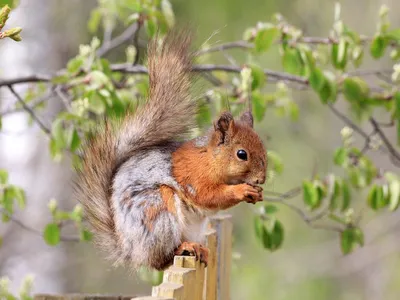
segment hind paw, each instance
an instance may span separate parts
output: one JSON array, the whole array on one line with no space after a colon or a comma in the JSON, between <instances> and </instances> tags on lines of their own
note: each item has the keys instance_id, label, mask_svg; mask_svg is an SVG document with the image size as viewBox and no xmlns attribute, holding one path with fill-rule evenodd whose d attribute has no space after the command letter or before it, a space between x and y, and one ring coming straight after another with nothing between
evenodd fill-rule
<instances>
[{"instance_id":1,"label":"hind paw","mask_svg":"<svg viewBox=\"0 0 400 300\"><path fill-rule=\"evenodd\" d=\"M202 246L201 244L189 242L183 242L177 249L175 252L175 255L190 256L195 256L196 260L200 260L200 262L205 264L205 267L207 267L208 259L208 254L209 252L208 248Z\"/></svg>"}]
</instances>

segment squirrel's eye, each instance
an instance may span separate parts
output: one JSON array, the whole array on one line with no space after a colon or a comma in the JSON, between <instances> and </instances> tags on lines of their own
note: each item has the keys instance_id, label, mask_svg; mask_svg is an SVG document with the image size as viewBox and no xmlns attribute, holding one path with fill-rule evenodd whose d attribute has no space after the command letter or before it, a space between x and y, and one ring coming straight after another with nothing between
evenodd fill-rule
<instances>
[{"instance_id":1,"label":"squirrel's eye","mask_svg":"<svg viewBox=\"0 0 400 300\"><path fill-rule=\"evenodd\" d=\"M237 151L237 157L242 160L247 160L247 154L245 150L240 149L240 150Z\"/></svg>"}]
</instances>

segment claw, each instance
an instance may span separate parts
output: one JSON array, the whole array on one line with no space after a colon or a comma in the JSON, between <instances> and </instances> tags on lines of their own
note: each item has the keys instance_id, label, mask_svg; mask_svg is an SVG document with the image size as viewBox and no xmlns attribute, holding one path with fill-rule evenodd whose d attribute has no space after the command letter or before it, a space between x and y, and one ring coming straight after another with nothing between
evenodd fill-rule
<instances>
[{"instance_id":1,"label":"claw","mask_svg":"<svg viewBox=\"0 0 400 300\"><path fill-rule=\"evenodd\" d=\"M208 254L209 250L201 245L197 243L188 242L184 242L175 250L175 255L191 256L195 256L196 260L200 260L200 262L205 264L205 267L207 267L208 259Z\"/></svg>"}]
</instances>

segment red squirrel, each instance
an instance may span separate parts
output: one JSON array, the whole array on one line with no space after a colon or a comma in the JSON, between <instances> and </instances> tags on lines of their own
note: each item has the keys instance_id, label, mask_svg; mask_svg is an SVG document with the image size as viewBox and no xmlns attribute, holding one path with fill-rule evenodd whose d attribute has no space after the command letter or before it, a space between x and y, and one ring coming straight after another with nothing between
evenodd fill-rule
<instances>
[{"instance_id":1,"label":"red squirrel","mask_svg":"<svg viewBox=\"0 0 400 300\"><path fill-rule=\"evenodd\" d=\"M172 264L174 255L193 255L207 266L208 250L204 245L208 217L243 202L254 203L262 201L262 189L259 185L265 183L267 164L266 150L261 139L253 129L253 116L248 110L235 120L230 112L223 112L204 136L184 141L189 131L196 126L197 102L191 96L189 90L193 80L192 63L194 54L191 50L191 35L183 31L167 33L160 46L156 41L151 42L148 50L149 98L133 113L128 113L117 123L107 120L83 146L83 166L78 171L76 196L83 205L87 219L93 228L96 242L116 265L130 263L134 268L141 267L162 270Z\"/></svg>"}]
</instances>

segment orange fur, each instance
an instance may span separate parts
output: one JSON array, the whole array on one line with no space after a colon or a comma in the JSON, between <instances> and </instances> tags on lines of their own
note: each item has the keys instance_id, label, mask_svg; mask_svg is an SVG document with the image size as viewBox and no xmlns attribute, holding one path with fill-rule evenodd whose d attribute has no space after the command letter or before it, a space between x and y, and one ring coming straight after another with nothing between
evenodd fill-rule
<instances>
[{"instance_id":1,"label":"orange fur","mask_svg":"<svg viewBox=\"0 0 400 300\"><path fill-rule=\"evenodd\" d=\"M265 154L265 149L260 139L250 126L240 122L235 123L232 119L228 124L222 124L226 127L225 140L230 140L224 145L220 145L221 132L217 131L213 133L207 146L201 147L197 147L194 141L190 141L184 144L173 153L173 174L177 181L184 187L191 186L195 191L194 196L186 189L183 200L188 201L199 207L209 209L226 209L235 205L242 201L252 202L253 203L262 200L261 192L262 188L253 185L265 182L265 171L267 166L267 162ZM248 163L239 162L234 155L237 147L247 149L251 154ZM231 184L233 180L237 184Z\"/></svg>"},{"instance_id":2,"label":"orange fur","mask_svg":"<svg viewBox=\"0 0 400 300\"><path fill-rule=\"evenodd\" d=\"M145 214L145 219L144 223L148 230L151 231L153 227L153 223L157 218L160 213L166 210L166 207L163 205L157 205L155 206L151 206L146 209Z\"/></svg>"},{"instance_id":3,"label":"orange fur","mask_svg":"<svg viewBox=\"0 0 400 300\"><path fill-rule=\"evenodd\" d=\"M160 188L160 190L161 196L167 210L171 213L175 215L176 215L176 210L174 198L174 192L170 187L163 185Z\"/></svg>"}]
</instances>

